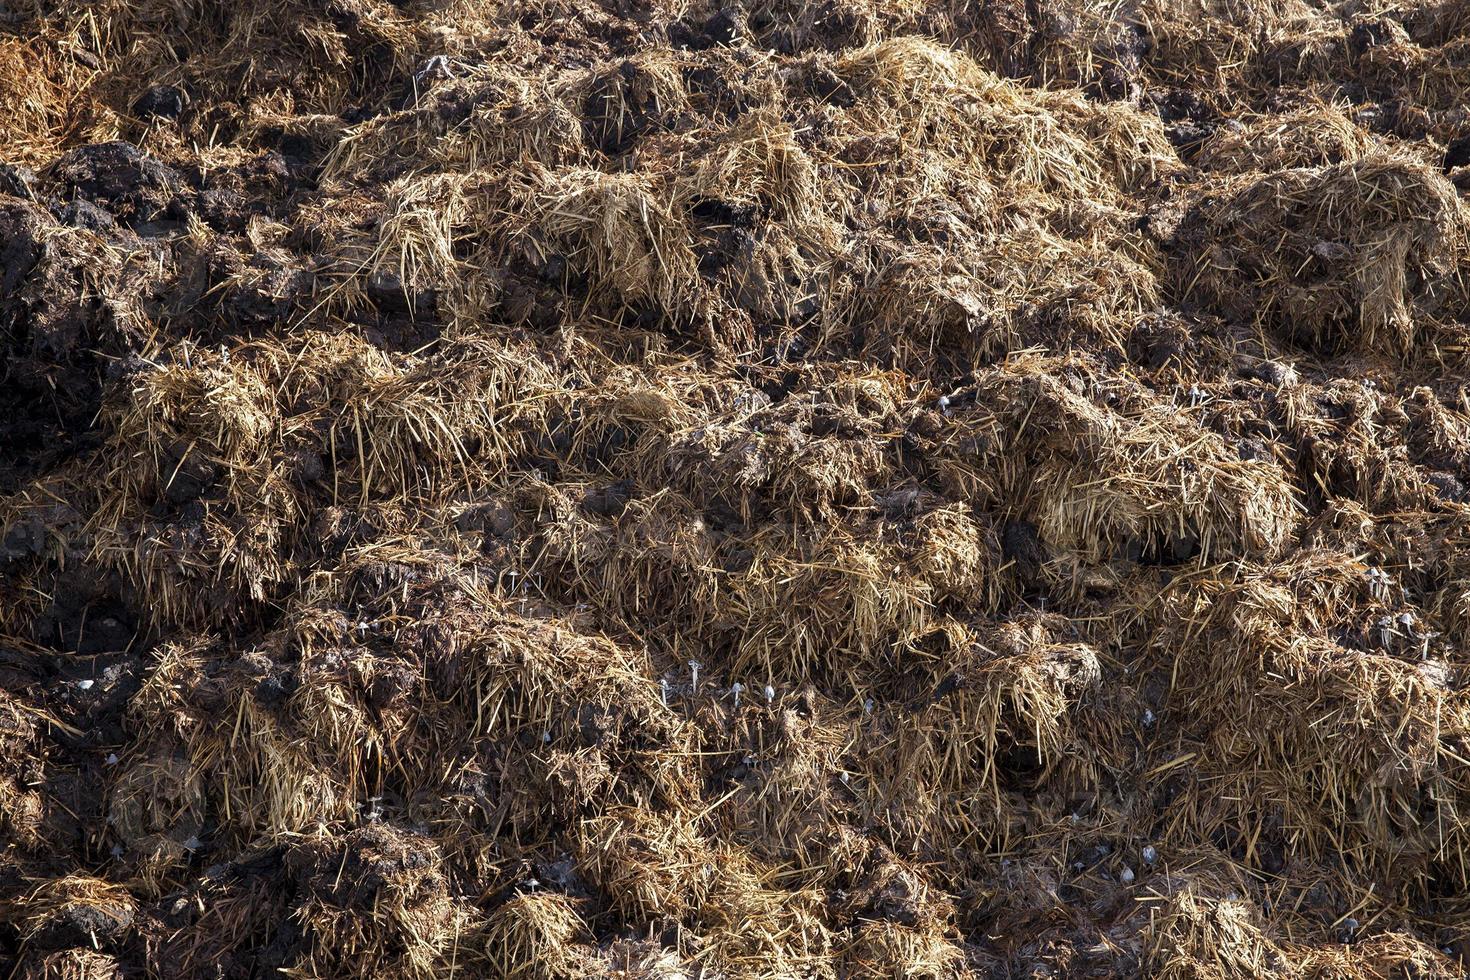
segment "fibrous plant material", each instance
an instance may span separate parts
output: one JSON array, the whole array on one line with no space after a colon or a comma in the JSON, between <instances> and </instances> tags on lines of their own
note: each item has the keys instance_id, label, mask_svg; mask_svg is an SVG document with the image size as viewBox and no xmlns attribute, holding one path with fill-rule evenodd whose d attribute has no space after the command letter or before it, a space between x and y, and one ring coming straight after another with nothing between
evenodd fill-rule
<instances>
[{"instance_id":1,"label":"fibrous plant material","mask_svg":"<svg viewBox=\"0 0 1470 980\"><path fill-rule=\"evenodd\" d=\"M1455 315L1465 309L1466 217L1455 188L1437 172L1412 158L1385 155L1322 167L1289 168L1239 179L1222 188L1205 190L1173 232L1184 260L1174 272L1181 300L1206 303L1242 320L1251 321L1310 345L1403 354L1421 340L1417 333L1438 314Z\"/></svg>"},{"instance_id":2,"label":"fibrous plant material","mask_svg":"<svg viewBox=\"0 0 1470 980\"><path fill-rule=\"evenodd\" d=\"M586 925L571 901L563 895L531 893L514 897L501 906L490 919L485 930L485 955L499 974L508 977L526 977L540 980L563 980L584 975L576 947L588 939Z\"/></svg>"},{"instance_id":3,"label":"fibrous plant material","mask_svg":"<svg viewBox=\"0 0 1470 980\"><path fill-rule=\"evenodd\" d=\"M686 980L1039 977L1453 977L1470 961L1470 652L1470 272L1467 8L1460 0L1031 2L496 2L24 0L0 12L0 975L30 978L360 977Z\"/></svg>"}]
</instances>

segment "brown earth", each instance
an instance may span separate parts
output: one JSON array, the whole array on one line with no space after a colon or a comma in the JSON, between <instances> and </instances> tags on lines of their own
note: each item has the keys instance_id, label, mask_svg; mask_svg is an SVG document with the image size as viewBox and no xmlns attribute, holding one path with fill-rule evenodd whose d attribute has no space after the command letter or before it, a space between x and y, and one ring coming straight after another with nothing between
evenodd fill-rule
<instances>
[{"instance_id":1,"label":"brown earth","mask_svg":"<svg viewBox=\"0 0 1470 980\"><path fill-rule=\"evenodd\" d=\"M0 975L24 978L495 977L545 978L1459 977L1470 954L1470 12L1467 0L1034 0L657 3L446 0L23 0L0 7L0 958Z\"/></svg>"}]
</instances>

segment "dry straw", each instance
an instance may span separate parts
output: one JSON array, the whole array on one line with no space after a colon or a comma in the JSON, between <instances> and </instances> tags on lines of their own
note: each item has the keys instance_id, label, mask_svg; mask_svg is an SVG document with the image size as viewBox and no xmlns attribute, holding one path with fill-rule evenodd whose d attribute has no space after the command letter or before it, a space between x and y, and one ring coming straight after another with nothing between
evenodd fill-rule
<instances>
[{"instance_id":1,"label":"dry straw","mask_svg":"<svg viewBox=\"0 0 1470 980\"><path fill-rule=\"evenodd\" d=\"M32 2L0 38L0 140L14 151L0 175L0 408L15 416L0 444L0 940L22 977L182 976L640 978L1452 976L1467 941L1467 521L1470 468L1463 194L1464 4L1145 1L1130 4L674 3L455 2L433 10L365 0L239 4ZM145 187L110 187L83 144L121 136L138 145Z\"/></svg>"}]
</instances>

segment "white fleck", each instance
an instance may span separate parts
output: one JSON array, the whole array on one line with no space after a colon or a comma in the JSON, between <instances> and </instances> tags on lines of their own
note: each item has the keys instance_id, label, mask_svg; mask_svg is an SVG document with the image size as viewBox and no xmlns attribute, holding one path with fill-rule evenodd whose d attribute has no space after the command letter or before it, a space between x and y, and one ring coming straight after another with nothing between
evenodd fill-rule
<instances>
[{"instance_id":1,"label":"white fleck","mask_svg":"<svg viewBox=\"0 0 1470 980\"><path fill-rule=\"evenodd\" d=\"M119 757L114 753L109 753L105 760L105 765L110 766L118 765Z\"/></svg>"},{"instance_id":2,"label":"white fleck","mask_svg":"<svg viewBox=\"0 0 1470 980\"><path fill-rule=\"evenodd\" d=\"M445 54L436 54L428 59L426 63L414 74L414 84L422 83L426 80L436 78L451 79L455 77L448 58Z\"/></svg>"},{"instance_id":3,"label":"white fleck","mask_svg":"<svg viewBox=\"0 0 1470 980\"><path fill-rule=\"evenodd\" d=\"M95 682L90 679L85 679L76 681L76 685L79 689L84 691L89 690L93 687Z\"/></svg>"},{"instance_id":4,"label":"white fleck","mask_svg":"<svg viewBox=\"0 0 1470 980\"><path fill-rule=\"evenodd\" d=\"M1440 635L1432 631L1425 631L1420 637L1420 653L1421 659L1427 660L1430 655L1430 644L1433 639Z\"/></svg>"}]
</instances>

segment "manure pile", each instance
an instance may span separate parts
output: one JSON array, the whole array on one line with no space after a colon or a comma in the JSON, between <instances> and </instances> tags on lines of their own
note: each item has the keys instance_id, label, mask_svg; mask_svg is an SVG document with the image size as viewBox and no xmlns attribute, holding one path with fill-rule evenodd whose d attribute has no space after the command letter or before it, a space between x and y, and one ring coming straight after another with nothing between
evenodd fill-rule
<instances>
[{"instance_id":1,"label":"manure pile","mask_svg":"<svg viewBox=\"0 0 1470 980\"><path fill-rule=\"evenodd\" d=\"M4 978L793 978L1453 978L1470 965L1470 0L736 0L244 0L12 0L0 6L0 970Z\"/></svg>"}]
</instances>

